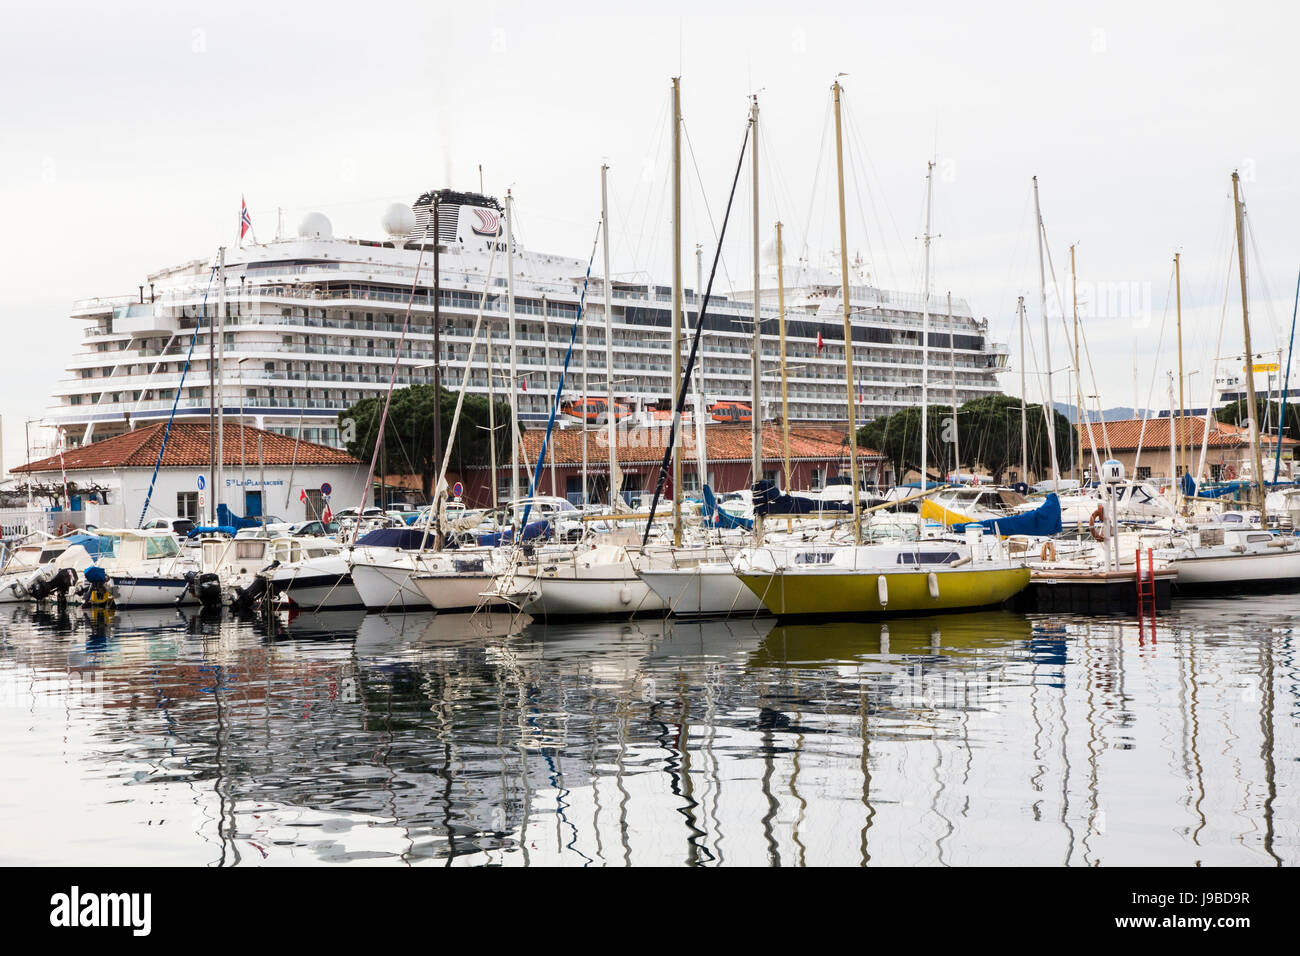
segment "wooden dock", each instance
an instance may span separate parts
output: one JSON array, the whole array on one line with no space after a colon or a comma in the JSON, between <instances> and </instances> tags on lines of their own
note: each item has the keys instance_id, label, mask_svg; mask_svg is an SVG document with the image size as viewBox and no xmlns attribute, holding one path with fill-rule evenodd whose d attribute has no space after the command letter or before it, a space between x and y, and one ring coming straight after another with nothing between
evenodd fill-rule
<instances>
[{"instance_id":1,"label":"wooden dock","mask_svg":"<svg viewBox=\"0 0 1300 956\"><path fill-rule=\"evenodd\" d=\"M1046 565L1032 568L1030 585L1013 599L1012 605L1017 611L1070 612L1088 614L1118 614L1133 615L1137 613L1137 583L1134 569L1111 571L1090 568ZM1172 586L1178 571L1172 567L1154 571L1156 610L1168 610L1171 606Z\"/></svg>"}]
</instances>

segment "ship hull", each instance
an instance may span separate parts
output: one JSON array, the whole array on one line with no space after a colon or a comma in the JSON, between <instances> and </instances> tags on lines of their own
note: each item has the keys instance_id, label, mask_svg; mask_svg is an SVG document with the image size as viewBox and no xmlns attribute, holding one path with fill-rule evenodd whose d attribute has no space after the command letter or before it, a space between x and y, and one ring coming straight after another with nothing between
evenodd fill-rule
<instances>
[{"instance_id":1,"label":"ship hull","mask_svg":"<svg viewBox=\"0 0 1300 956\"><path fill-rule=\"evenodd\" d=\"M1027 587L1030 581L1030 569L1023 567L976 569L967 568L893 571L882 573L828 569L797 571L743 572L736 575L764 604L773 614L784 617L845 616L877 616L974 609L999 605Z\"/></svg>"}]
</instances>

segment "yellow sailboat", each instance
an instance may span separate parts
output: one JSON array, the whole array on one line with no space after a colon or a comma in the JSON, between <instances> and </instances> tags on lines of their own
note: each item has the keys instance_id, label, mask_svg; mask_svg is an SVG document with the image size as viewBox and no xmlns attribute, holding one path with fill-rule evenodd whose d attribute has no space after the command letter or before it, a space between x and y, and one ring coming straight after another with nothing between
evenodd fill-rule
<instances>
[{"instance_id":1,"label":"yellow sailboat","mask_svg":"<svg viewBox=\"0 0 1300 956\"><path fill-rule=\"evenodd\" d=\"M837 80L833 87L839 197L839 215L850 482L853 489L853 545L758 546L741 553L735 568L736 576L777 616L843 616L927 613L996 606L1028 586L1031 574L1025 563L1008 560L983 541L983 528L971 528L964 539L932 539L872 545L862 544L853 377L853 354L840 107L842 89ZM927 170L924 300L922 343L928 342L929 296L930 196L933 166ZM923 484L926 479L926 422L928 362L923 362L921 470ZM940 520L956 516L941 508Z\"/></svg>"},{"instance_id":2,"label":"yellow sailboat","mask_svg":"<svg viewBox=\"0 0 1300 956\"><path fill-rule=\"evenodd\" d=\"M1029 585L1031 572L1025 563L991 557L975 556L984 546L939 539L912 542L856 546L781 548L772 547L751 549L743 554L735 575L777 616L836 616L912 614L998 606Z\"/></svg>"}]
</instances>

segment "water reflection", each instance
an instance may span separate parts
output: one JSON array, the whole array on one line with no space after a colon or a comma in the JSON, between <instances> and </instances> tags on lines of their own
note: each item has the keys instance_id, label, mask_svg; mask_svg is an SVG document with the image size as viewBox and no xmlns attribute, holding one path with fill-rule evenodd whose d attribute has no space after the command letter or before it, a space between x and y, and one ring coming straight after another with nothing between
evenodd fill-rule
<instances>
[{"instance_id":1,"label":"water reflection","mask_svg":"<svg viewBox=\"0 0 1300 956\"><path fill-rule=\"evenodd\" d=\"M0 738L10 766L0 813L0 859L8 863L181 863L225 866L336 862L546 865L723 864L1294 864L1299 693L1291 612L1281 598L1186 602L1141 636L1132 622L991 612L872 622L777 626L770 620L608 623L557 627L496 616L322 612L266 621L171 609L86 615L0 607Z\"/></svg>"}]
</instances>

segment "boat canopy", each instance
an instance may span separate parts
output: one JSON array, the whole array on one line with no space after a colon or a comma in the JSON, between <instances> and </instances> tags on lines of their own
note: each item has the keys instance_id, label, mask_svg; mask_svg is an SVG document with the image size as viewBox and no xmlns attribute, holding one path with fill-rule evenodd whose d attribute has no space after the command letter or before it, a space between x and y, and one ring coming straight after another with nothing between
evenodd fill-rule
<instances>
[{"instance_id":1,"label":"boat canopy","mask_svg":"<svg viewBox=\"0 0 1300 956\"><path fill-rule=\"evenodd\" d=\"M713 527L724 529L734 529L753 530L753 521L730 514L719 508L713 492L709 485L705 484L703 488L703 502L701 513L707 524Z\"/></svg>"},{"instance_id":2,"label":"boat canopy","mask_svg":"<svg viewBox=\"0 0 1300 956\"><path fill-rule=\"evenodd\" d=\"M851 510L851 502L832 500L825 501L808 497L783 494L771 480L761 480L753 484L751 491L754 513L763 516L778 516L819 514L825 512L845 513Z\"/></svg>"},{"instance_id":3,"label":"boat canopy","mask_svg":"<svg viewBox=\"0 0 1300 956\"><path fill-rule=\"evenodd\" d=\"M969 527L983 526L985 534L1044 536L1054 536L1061 532L1062 526L1060 500L1055 492L1048 494L1037 509L1008 516L953 525L954 530L960 532Z\"/></svg>"},{"instance_id":4,"label":"boat canopy","mask_svg":"<svg viewBox=\"0 0 1300 956\"><path fill-rule=\"evenodd\" d=\"M432 529L426 530L422 527L406 527L380 528L370 531L355 543L360 547L384 547L408 550L418 550L423 546L430 546L434 540L434 533Z\"/></svg>"}]
</instances>

